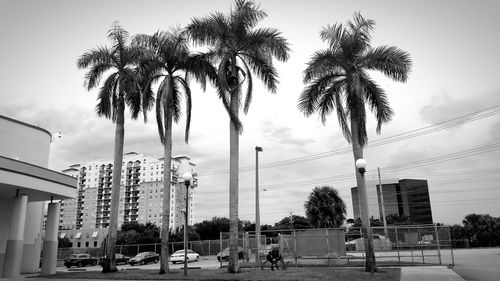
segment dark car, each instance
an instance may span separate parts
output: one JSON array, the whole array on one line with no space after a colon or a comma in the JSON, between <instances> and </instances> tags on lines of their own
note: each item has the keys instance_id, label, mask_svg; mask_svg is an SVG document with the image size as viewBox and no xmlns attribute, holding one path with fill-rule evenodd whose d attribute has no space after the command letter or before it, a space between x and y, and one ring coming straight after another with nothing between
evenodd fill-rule
<instances>
[{"instance_id":1,"label":"dark car","mask_svg":"<svg viewBox=\"0 0 500 281\"><path fill-rule=\"evenodd\" d=\"M117 253L116 255L115 253L115 257L116 263L117 265L122 264L127 264L130 259L130 257L122 255ZM106 257L103 257L99 259L99 265L102 265Z\"/></svg>"},{"instance_id":2,"label":"dark car","mask_svg":"<svg viewBox=\"0 0 500 281\"><path fill-rule=\"evenodd\" d=\"M74 254L70 255L65 258L64 264L68 269L72 266L82 267L85 266L90 265L94 266L98 264L97 258L93 257L88 254Z\"/></svg>"},{"instance_id":3,"label":"dark car","mask_svg":"<svg viewBox=\"0 0 500 281\"><path fill-rule=\"evenodd\" d=\"M157 263L159 260L159 255L153 252L141 252L134 257L129 260L128 263L132 266L136 264L141 264L141 265L149 263Z\"/></svg>"},{"instance_id":4,"label":"dark car","mask_svg":"<svg viewBox=\"0 0 500 281\"><path fill-rule=\"evenodd\" d=\"M223 251L218 253L217 255L217 259L220 263L221 259L223 261L228 261L229 259L229 247L228 247L223 250ZM238 247L238 258L240 259L244 259L244 251L242 247Z\"/></svg>"}]
</instances>

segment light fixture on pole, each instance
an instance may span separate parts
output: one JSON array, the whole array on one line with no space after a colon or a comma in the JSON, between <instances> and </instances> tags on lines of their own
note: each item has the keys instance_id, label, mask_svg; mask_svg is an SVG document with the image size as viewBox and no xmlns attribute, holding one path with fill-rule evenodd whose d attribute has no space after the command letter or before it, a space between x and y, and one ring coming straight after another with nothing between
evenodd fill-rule
<instances>
[{"instance_id":1,"label":"light fixture on pole","mask_svg":"<svg viewBox=\"0 0 500 281\"><path fill-rule=\"evenodd\" d=\"M372 234L370 223L368 207L368 201L367 197L366 184L364 176L366 169L367 164L366 160L360 158L356 160L355 165L360 176L360 179L358 183L358 196L360 204L360 212L362 224L364 239L365 237L365 250L366 256L365 269L372 273L377 270L376 268L376 264L373 245Z\"/></svg>"},{"instance_id":2,"label":"light fixture on pole","mask_svg":"<svg viewBox=\"0 0 500 281\"><path fill-rule=\"evenodd\" d=\"M185 209L185 216L184 235L184 276L187 276L187 266L188 236L188 218L189 188L191 184L192 178L192 174L188 172L187 172L183 174L182 178L183 178L186 189L186 193L185 204L186 204Z\"/></svg>"},{"instance_id":3,"label":"light fixture on pole","mask_svg":"<svg viewBox=\"0 0 500 281\"><path fill-rule=\"evenodd\" d=\"M261 245L260 236L261 235L260 228L260 223L259 192L259 185L258 164L258 153L263 151L263 147L256 146L255 148L256 160L256 186L255 190L256 202L256 222L255 226L256 232L256 238L257 250L256 257L258 265L260 266L260 243Z\"/></svg>"}]
</instances>

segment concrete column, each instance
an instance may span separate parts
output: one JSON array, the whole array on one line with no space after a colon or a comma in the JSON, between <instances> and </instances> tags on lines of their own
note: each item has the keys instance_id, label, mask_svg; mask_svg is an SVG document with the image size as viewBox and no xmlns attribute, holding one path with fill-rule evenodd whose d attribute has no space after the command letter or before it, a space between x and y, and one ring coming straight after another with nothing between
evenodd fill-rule
<instances>
[{"instance_id":1,"label":"concrete column","mask_svg":"<svg viewBox=\"0 0 500 281\"><path fill-rule=\"evenodd\" d=\"M42 274L55 274L56 272L57 257L58 231L59 226L60 206L60 202L50 203L49 202L47 214L46 233L43 246L42 259Z\"/></svg>"},{"instance_id":2,"label":"concrete column","mask_svg":"<svg viewBox=\"0 0 500 281\"><path fill-rule=\"evenodd\" d=\"M6 249L3 270L2 277L7 278L15 278L20 276L24 239L24 232L26 217L28 195L20 195L14 199L13 207L8 239Z\"/></svg>"},{"instance_id":3,"label":"concrete column","mask_svg":"<svg viewBox=\"0 0 500 281\"><path fill-rule=\"evenodd\" d=\"M42 246L42 230L43 214L45 202L40 201L38 202L29 202L27 205L27 209L25 227L24 235L23 256L21 267L21 273L39 273L40 254Z\"/></svg>"}]
</instances>

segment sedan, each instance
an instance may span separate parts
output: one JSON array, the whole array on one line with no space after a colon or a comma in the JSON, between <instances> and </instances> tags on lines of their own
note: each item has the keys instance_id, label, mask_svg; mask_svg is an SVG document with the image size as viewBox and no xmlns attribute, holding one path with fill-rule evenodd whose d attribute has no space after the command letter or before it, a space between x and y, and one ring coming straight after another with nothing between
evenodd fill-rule
<instances>
[{"instance_id":1,"label":"sedan","mask_svg":"<svg viewBox=\"0 0 500 281\"><path fill-rule=\"evenodd\" d=\"M223 251L218 253L217 255L217 259L219 262L222 261L228 261L229 259L229 247L228 247L223 250ZM244 259L244 251L242 247L238 247L238 258L240 259Z\"/></svg>"},{"instance_id":2,"label":"sedan","mask_svg":"<svg viewBox=\"0 0 500 281\"><path fill-rule=\"evenodd\" d=\"M117 265L122 264L127 264L130 259L130 257L122 255L117 253L116 255L115 253L115 257L116 263ZM104 261L105 257L103 257L99 260L99 264L102 265Z\"/></svg>"},{"instance_id":3,"label":"sedan","mask_svg":"<svg viewBox=\"0 0 500 281\"><path fill-rule=\"evenodd\" d=\"M184 250L178 250L171 255L170 259L172 262L174 264L178 262L183 263L184 261L184 254L185 256ZM187 251L187 261L199 261L199 254L189 249Z\"/></svg>"},{"instance_id":4,"label":"sedan","mask_svg":"<svg viewBox=\"0 0 500 281\"><path fill-rule=\"evenodd\" d=\"M159 255L153 252L141 252L134 257L129 260L128 263L132 266L136 264L140 264L143 265L149 263L157 263L159 260Z\"/></svg>"},{"instance_id":5,"label":"sedan","mask_svg":"<svg viewBox=\"0 0 500 281\"><path fill-rule=\"evenodd\" d=\"M94 266L97 265L97 258L93 257L88 254L74 254L70 255L65 258L64 264L68 269L72 266L82 267L85 266L90 265Z\"/></svg>"}]
</instances>

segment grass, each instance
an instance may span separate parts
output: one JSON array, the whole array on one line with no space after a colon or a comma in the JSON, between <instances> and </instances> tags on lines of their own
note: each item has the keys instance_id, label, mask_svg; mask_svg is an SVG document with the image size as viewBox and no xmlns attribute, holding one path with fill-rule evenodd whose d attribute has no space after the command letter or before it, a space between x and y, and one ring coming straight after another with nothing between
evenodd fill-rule
<instances>
[{"instance_id":1,"label":"grass","mask_svg":"<svg viewBox=\"0 0 500 281\"><path fill-rule=\"evenodd\" d=\"M175 270L165 275L159 275L157 270L124 270L117 272L104 274L100 272L59 272L54 275L42 276L44 275L36 276L36 278L57 279L91 279L128 280L206 280L289 280L340 280L353 281L357 280L390 281L399 281L401 273L400 268L379 268L379 272L377 272L372 275L359 268L308 267L290 267L286 270L277 270L271 271L269 268L264 270L243 268L239 274L234 274L228 273L226 268L218 269L190 270L185 278L182 270Z\"/></svg>"}]
</instances>

